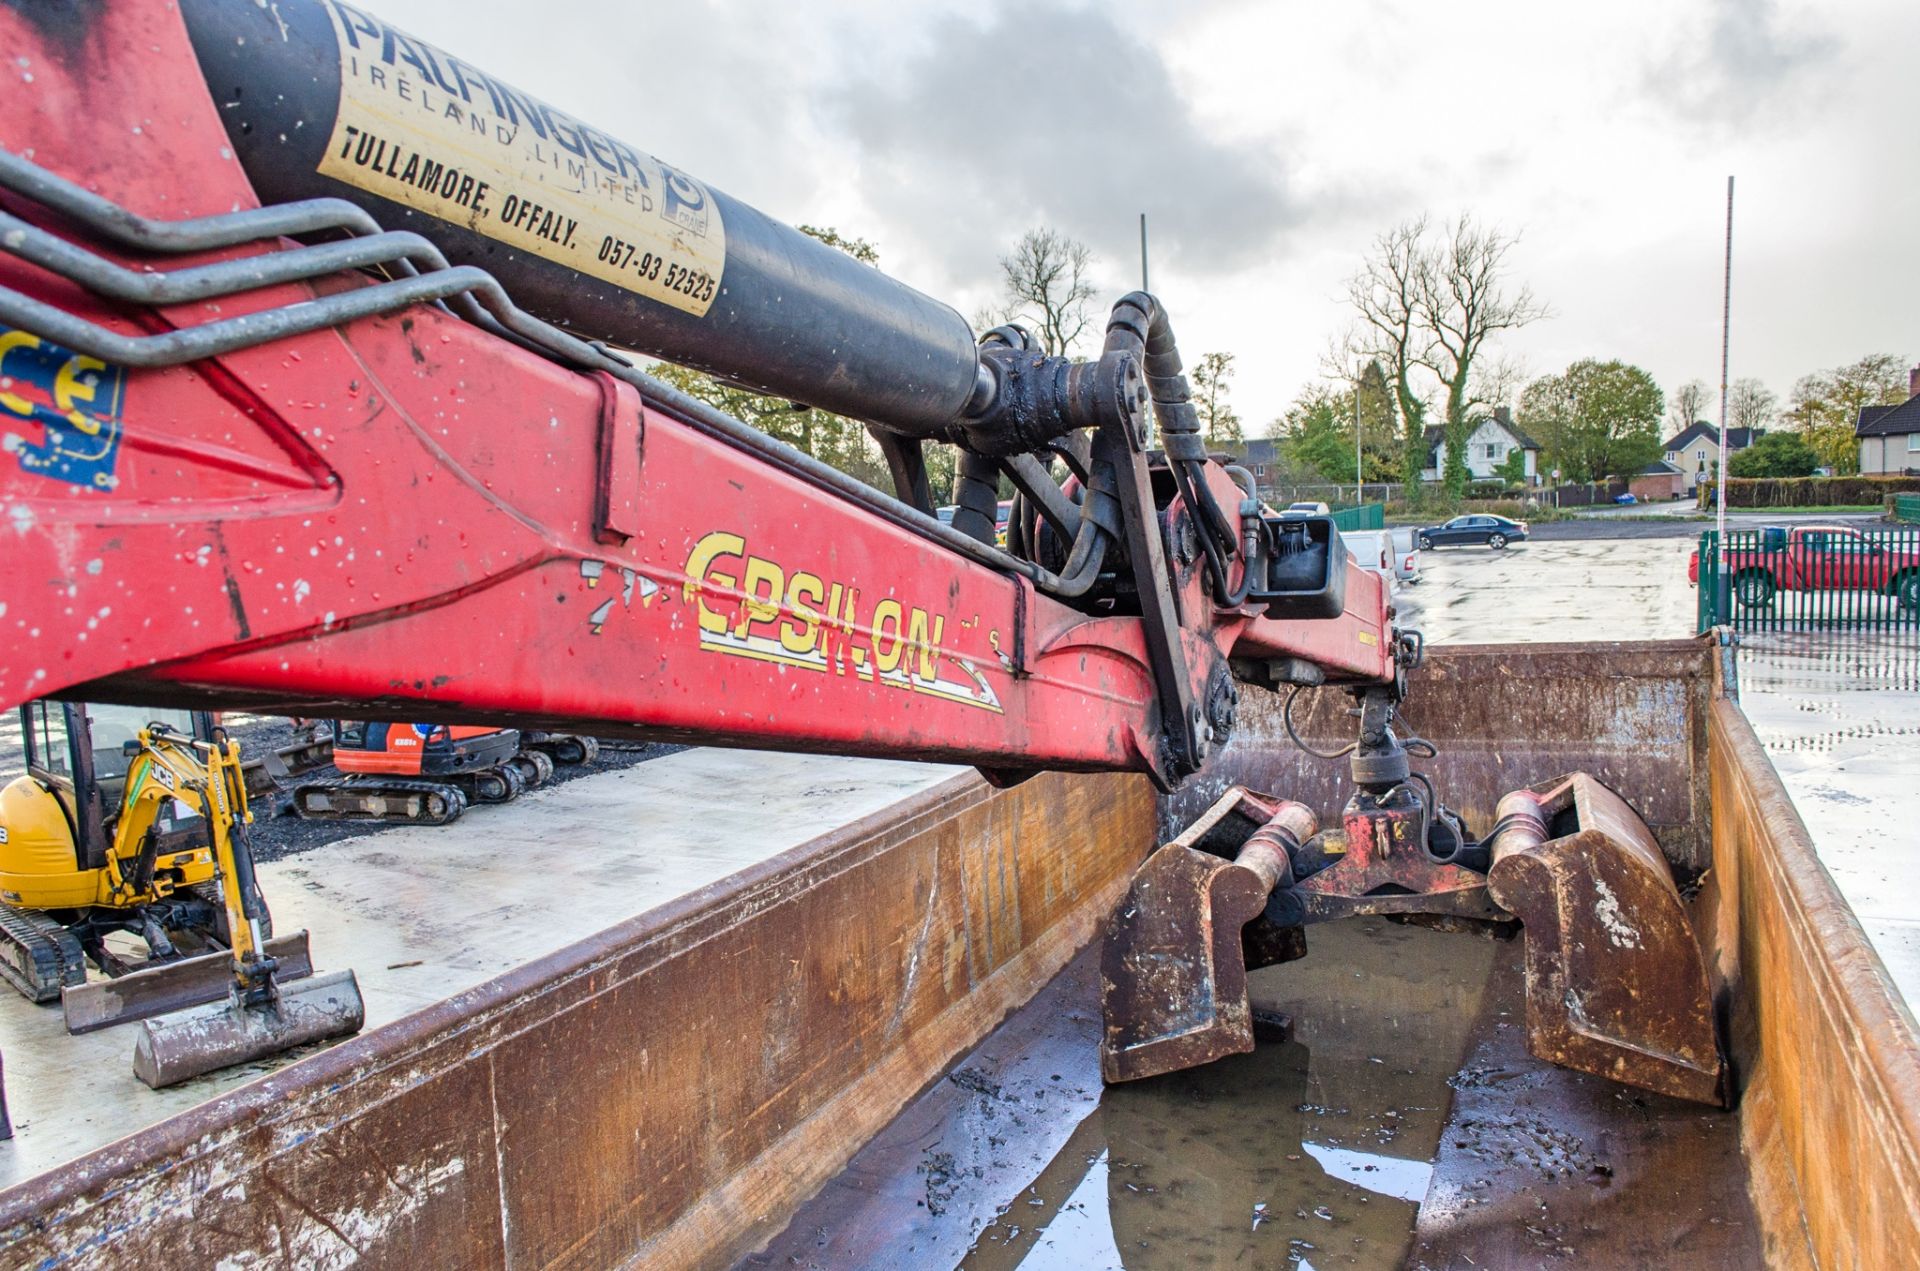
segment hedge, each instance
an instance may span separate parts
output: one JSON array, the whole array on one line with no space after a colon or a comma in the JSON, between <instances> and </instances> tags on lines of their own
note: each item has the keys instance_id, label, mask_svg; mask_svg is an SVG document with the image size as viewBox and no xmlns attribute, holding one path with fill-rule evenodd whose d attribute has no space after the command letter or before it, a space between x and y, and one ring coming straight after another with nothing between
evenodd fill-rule
<instances>
[{"instance_id":1,"label":"hedge","mask_svg":"<svg viewBox=\"0 0 1920 1271\"><path fill-rule=\"evenodd\" d=\"M1902 476L1856 475L1850 476L1788 478L1730 478L1727 482L1727 506L1747 508L1780 508L1826 506L1857 506L1880 505L1888 495L1898 493L1920 493L1920 477ZM1701 507L1710 509L1715 503L1714 482L1702 479L1697 488Z\"/></svg>"}]
</instances>

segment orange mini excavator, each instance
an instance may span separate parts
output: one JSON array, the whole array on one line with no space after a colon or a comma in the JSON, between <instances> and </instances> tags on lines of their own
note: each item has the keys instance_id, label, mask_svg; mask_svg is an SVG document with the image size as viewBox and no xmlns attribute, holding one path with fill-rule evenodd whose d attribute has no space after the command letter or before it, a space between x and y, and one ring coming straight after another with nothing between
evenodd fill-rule
<instances>
[{"instance_id":1,"label":"orange mini excavator","mask_svg":"<svg viewBox=\"0 0 1920 1271\"><path fill-rule=\"evenodd\" d=\"M598 742L591 737L480 726L334 720L333 762L343 776L305 781L294 790L294 808L303 818L318 820L372 820L440 825L454 820L472 803L505 803L551 779L557 763L589 763L598 753Z\"/></svg>"}]
</instances>

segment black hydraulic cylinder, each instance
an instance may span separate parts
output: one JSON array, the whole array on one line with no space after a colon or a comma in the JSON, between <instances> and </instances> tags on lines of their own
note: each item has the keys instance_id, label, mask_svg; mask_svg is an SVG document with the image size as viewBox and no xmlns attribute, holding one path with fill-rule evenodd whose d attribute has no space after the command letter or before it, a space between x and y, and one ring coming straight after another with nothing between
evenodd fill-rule
<instances>
[{"instance_id":1,"label":"black hydraulic cylinder","mask_svg":"<svg viewBox=\"0 0 1920 1271\"><path fill-rule=\"evenodd\" d=\"M479 266L494 274L525 309L575 333L711 372L734 382L914 435L933 436L963 416L981 371L970 327L954 310L866 265L341 0L179 0L196 54L239 161L263 201L277 203L326 196L349 198L391 229L411 229L434 241L453 263Z\"/></svg>"}]
</instances>

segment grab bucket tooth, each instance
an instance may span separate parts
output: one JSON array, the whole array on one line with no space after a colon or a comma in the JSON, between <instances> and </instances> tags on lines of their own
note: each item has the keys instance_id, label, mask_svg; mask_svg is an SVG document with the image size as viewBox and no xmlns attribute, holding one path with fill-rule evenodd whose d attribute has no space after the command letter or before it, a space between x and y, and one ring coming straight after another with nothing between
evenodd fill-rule
<instances>
[{"instance_id":1,"label":"grab bucket tooth","mask_svg":"<svg viewBox=\"0 0 1920 1271\"><path fill-rule=\"evenodd\" d=\"M1198 1065L1254 1048L1253 1020L1247 996L1247 965L1241 929L1264 909L1269 893L1292 873L1286 845L1312 836L1317 824L1303 804L1263 801L1235 787L1178 838L1158 849L1136 873L1128 895L1109 922L1102 954L1103 1036L1101 1059L1103 1078L1110 1083L1135 1080ZM1223 821L1238 816L1257 827L1232 860L1196 848Z\"/></svg>"},{"instance_id":2,"label":"grab bucket tooth","mask_svg":"<svg viewBox=\"0 0 1920 1271\"><path fill-rule=\"evenodd\" d=\"M230 996L226 1001L143 1021L136 1039L133 1067L136 1076L151 1088L160 1089L227 1067L264 1058L303 1045L357 1032L364 1024L365 1006L353 971L346 970L278 984L276 1000L271 1005L248 1006Z\"/></svg>"},{"instance_id":3,"label":"grab bucket tooth","mask_svg":"<svg viewBox=\"0 0 1920 1271\"><path fill-rule=\"evenodd\" d=\"M1680 1098L1725 1106L1727 1093L1706 967L1665 857L1641 818L1616 794L1587 774L1577 773L1548 785L1507 795L1499 804L1489 888L1497 903L1523 921L1528 1049L1542 1060Z\"/></svg>"}]
</instances>

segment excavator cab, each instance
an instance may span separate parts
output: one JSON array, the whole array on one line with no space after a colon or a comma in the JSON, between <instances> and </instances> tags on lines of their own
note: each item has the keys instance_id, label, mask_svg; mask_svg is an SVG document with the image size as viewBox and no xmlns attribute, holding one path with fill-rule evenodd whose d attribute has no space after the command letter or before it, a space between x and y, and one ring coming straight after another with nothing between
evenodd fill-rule
<instances>
[{"instance_id":1,"label":"excavator cab","mask_svg":"<svg viewBox=\"0 0 1920 1271\"><path fill-rule=\"evenodd\" d=\"M125 793L126 783L141 728L155 722L202 743L211 739L214 720L209 712L37 700L19 711L28 778L58 803L75 849L76 865L81 871L104 868ZM204 826L197 829L185 822L200 819L190 807L177 801L169 811L179 823L178 834L204 836Z\"/></svg>"}]
</instances>

